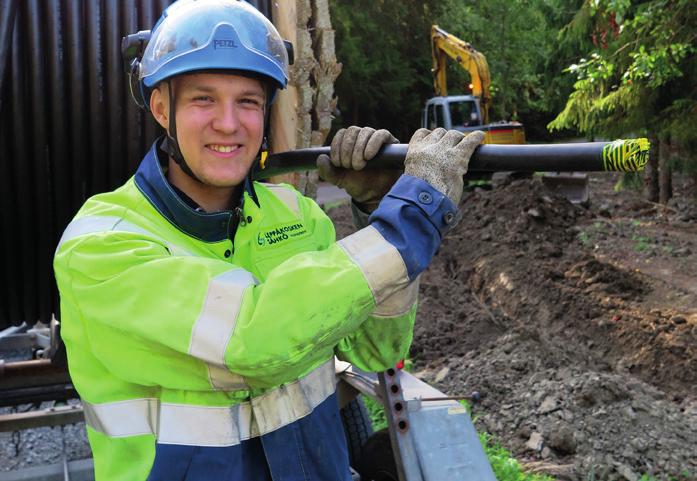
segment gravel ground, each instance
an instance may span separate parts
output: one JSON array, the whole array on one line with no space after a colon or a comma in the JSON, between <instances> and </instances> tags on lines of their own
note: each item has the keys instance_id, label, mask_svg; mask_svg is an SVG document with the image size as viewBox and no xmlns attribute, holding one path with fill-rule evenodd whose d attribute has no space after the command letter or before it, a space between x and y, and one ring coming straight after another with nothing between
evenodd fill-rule
<instances>
[{"instance_id":1,"label":"gravel ground","mask_svg":"<svg viewBox=\"0 0 697 481\"><path fill-rule=\"evenodd\" d=\"M54 427L48 427L0 433L0 471L11 471L63 462L64 455L70 461L85 459L91 457L91 452L88 442L84 423ZM54 402L46 402L38 404L27 404L10 407L0 407L0 415L26 412L39 409L47 409L61 404ZM0 358L8 362L30 359L31 353L27 351L5 351L0 354ZM69 400L67 404L74 405L79 404L79 400Z\"/></svg>"}]
</instances>

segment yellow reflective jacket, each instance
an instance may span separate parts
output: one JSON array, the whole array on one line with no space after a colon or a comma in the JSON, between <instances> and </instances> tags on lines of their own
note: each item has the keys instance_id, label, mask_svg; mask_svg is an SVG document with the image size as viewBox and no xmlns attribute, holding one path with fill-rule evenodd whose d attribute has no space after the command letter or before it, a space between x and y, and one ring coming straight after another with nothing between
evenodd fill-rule
<instances>
[{"instance_id":1,"label":"yellow reflective jacket","mask_svg":"<svg viewBox=\"0 0 697 481\"><path fill-rule=\"evenodd\" d=\"M370 226L336 242L333 224L317 204L286 185L247 183L239 212L204 213L187 205L166 180L154 145L133 177L120 189L90 198L68 226L57 249L54 266L61 297L62 336L67 347L70 375L84 403L88 433L94 456L97 480L176 479L166 473L182 455L165 446L235 447L274 433L307 417L335 394L334 355L367 370L384 370L406 355L411 340L417 291L397 250ZM287 453L262 439L269 470L285 470ZM313 460L307 462L337 464L336 459ZM327 475L319 467L317 479Z\"/></svg>"}]
</instances>

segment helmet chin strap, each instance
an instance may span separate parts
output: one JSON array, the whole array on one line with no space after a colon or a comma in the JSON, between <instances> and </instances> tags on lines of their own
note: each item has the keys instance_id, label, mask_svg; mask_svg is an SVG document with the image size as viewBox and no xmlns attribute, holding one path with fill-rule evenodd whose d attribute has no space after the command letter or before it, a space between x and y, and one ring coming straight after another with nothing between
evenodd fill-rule
<instances>
[{"instance_id":1,"label":"helmet chin strap","mask_svg":"<svg viewBox=\"0 0 697 481\"><path fill-rule=\"evenodd\" d=\"M162 147L179 166L183 172L196 181L200 183L203 183L192 171L186 162L181 151L177 140L176 123L175 96L172 84L170 78L167 81L169 92L169 107L170 105L169 130L168 135L162 145Z\"/></svg>"}]
</instances>

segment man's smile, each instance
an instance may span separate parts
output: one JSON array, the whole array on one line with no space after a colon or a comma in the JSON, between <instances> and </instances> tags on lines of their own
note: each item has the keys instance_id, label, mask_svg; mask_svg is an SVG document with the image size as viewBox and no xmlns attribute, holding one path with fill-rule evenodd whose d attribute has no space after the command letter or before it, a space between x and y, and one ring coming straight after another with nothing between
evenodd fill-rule
<instances>
[{"instance_id":1,"label":"man's smile","mask_svg":"<svg viewBox=\"0 0 697 481\"><path fill-rule=\"evenodd\" d=\"M237 152L242 148L242 144L207 144L206 147L208 150L215 154L224 156L226 157Z\"/></svg>"}]
</instances>

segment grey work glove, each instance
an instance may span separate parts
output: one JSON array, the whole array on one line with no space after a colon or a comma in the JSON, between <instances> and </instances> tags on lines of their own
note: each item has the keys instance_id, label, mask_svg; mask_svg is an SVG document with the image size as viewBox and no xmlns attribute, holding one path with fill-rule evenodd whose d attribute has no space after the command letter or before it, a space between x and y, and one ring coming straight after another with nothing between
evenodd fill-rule
<instances>
[{"instance_id":1,"label":"grey work glove","mask_svg":"<svg viewBox=\"0 0 697 481\"><path fill-rule=\"evenodd\" d=\"M346 129L342 129L337 132L332 141L330 150L331 156L321 155L316 159L320 177L346 191L362 211L369 213L376 209L380 201L400 176L400 172L392 169L375 169L363 170L369 161L373 159L383 145L396 143L397 139L388 131L384 129L378 130L368 127L360 128L356 126L352 126Z\"/></svg>"},{"instance_id":2,"label":"grey work glove","mask_svg":"<svg viewBox=\"0 0 697 481\"><path fill-rule=\"evenodd\" d=\"M474 131L467 135L455 130L447 131L441 127L432 131L422 128L415 132L409 143L405 164L405 174L423 179L449 198L457 206L462 196L464 185L463 177L467 170L470 158L477 146L483 141L485 134L481 131Z\"/></svg>"}]
</instances>

